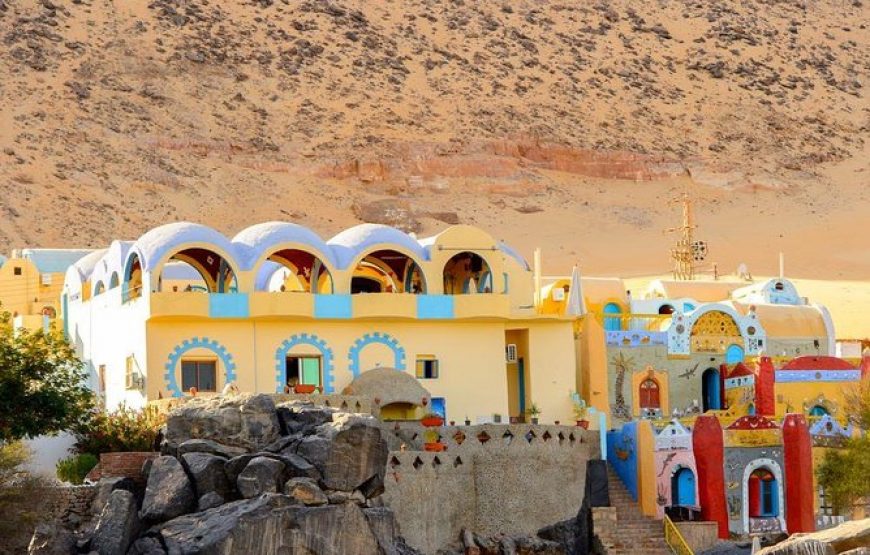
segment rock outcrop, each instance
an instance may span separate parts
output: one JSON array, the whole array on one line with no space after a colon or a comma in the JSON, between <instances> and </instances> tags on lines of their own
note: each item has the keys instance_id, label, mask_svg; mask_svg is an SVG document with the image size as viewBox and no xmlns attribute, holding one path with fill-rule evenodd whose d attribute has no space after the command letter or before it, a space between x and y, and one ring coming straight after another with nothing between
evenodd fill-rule
<instances>
[{"instance_id":1,"label":"rock outcrop","mask_svg":"<svg viewBox=\"0 0 870 555\"><path fill-rule=\"evenodd\" d=\"M279 435L279 425L274 403L271 397L264 395L245 395L234 397L224 397L196 399L183 405L171 413L167 419L165 439L170 446L177 446L191 439L210 440L225 447L240 447L248 451L257 450L276 440Z\"/></svg>"},{"instance_id":2,"label":"rock outcrop","mask_svg":"<svg viewBox=\"0 0 870 555\"><path fill-rule=\"evenodd\" d=\"M835 527L817 532L802 534L796 534L777 544L759 551L757 555L805 555L809 553L829 555L843 554L861 548L870 548L870 517L865 519L845 522Z\"/></svg>"},{"instance_id":3,"label":"rock outcrop","mask_svg":"<svg viewBox=\"0 0 870 555\"><path fill-rule=\"evenodd\" d=\"M169 456L161 456L154 460L149 474L140 516L144 521L161 522L182 515L194 509L196 503L196 499L192 483L182 465L176 458Z\"/></svg>"},{"instance_id":4,"label":"rock outcrop","mask_svg":"<svg viewBox=\"0 0 870 555\"><path fill-rule=\"evenodd\" d=\"M102 555L113 555L126 552L132 541L138 534L141 526L134 494L122 489L116 489L111 494L97 521L92 540L91 549Z\"/></svg>"}]
</instances>

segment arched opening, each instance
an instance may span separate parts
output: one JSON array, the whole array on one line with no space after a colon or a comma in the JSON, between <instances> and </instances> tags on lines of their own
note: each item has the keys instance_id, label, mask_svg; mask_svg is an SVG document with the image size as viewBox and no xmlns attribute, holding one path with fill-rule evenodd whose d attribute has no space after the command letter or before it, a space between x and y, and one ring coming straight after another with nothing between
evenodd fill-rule
<instances>
[{"instance_id":1,"label":"arched opening","mask_svg":"<svg viewBox=\"0 0 870 555\"><path fill-rule=\"evenodd\" d=\"M748 506L750 518L760 518L777 517L779 513L778 485L773 473L766 467L759 467L752 472L748 479Z\"/></svg>"},{"instance_id":2,"label":"arched opening","mask_svg":"<svg viewBox=\"0 0 870 555\"><path fill-rule=\"evenodd\" d=\"M158 282L158 291L203 291L211 293L220 293L233 292L237 290L235 273L229 263L220 255L210 250L201 248L188 248L180 251L171 256L163 267Z\"/></svg>"},{"instance_id":3,"label":"arched opening","mask_svg":"<svg viewBox=\"0 0 870 555\"><path fill-rule=\"evenodd\" d=\"M110 278L109 289L113 289L119 286L119 276L117 272L113 272Z\"/></svg>"},{"instance_id":4,"label":"arched opening","mask_svg":"<svg viewBox=\"0 0 870 555\"><path fill-rule=\"evenodd\" d=\"M778 291L781 291L785 289L784 284L781 282L776 282L774 286L774 289Z\"/></svg>"},{"instance_id":5,"label":"arched opening","mask_svg":"<svg viewBox=\"0 0 870 555\"><path fill-rule=\"evenodd\" d=\"M664 304L660 306L658 310L658 314L663 315L669 315L674 313L675 309L672 305L668 304Z\"/></svg>"},{"instance_id":6,"label":"arched opening","mask_svg":"<svg viewBox=\"0 0 870 555\"><path fill-rule=\"evenodd\" d=\"M621 317L613 316L605 316L608 314L620 315L622 311L621 307L617 304L612 302L607 304L602 308L605 315L604 320L604 329L607 331L620 331L622 328L622 321Z\"/></svg>"},{"instance_id":7,"label":"arched opening","mask_svg":"<svg viewBox=\"0 0 870 555\"><path fill-rule=\"evenodd\" d=\"M401 293L426 294L426 284L421 268L411 257L394 250L379 250L369 254L362 259L354 270L351 281L351 294L366 293Z\"/></svg>"},{"instance_id":8,"label":"arched opening","mask_svg":"<svg viewBox=\"0 0 870 555\"><path fill-rule=\"evenodd\" d=\"M400 402L396 402L382 406L380 410L380 418L384 421L403 421L416 420L418 411L417 406L410 403Z\"/></svg>"},{"instance_id":9,"label":"arched opening","mask_svg":"<svg viewBox=\"0 0 870 555\"><path fill-rule=\"evenodd\" d=\"M105 290L105 284L101 281L97 281L97 282L94 287L94 296L96 296L101 294L106 291Z\"/></svg>"},{"instance_id":10,"label":"arched opening","mask_svg":"<svg viewBox=\"0 0 870 555\"><path fill-rule=\"evenodd\" d=\"M733 344L728 346L725 353L725 362L730 365L731 364L736 364L739 362L743 362L745 357L743 347L735 344Z\"/></svg>"},{"instance_id":11,"label":"arched opening","mask_svg":"<svg viewBox=\"0 0 870 555\"><path fill-rule=\"evenodd\" d=\"M282 283L270 282L270 286L277 286L279 291L292 292L321 293L330 294L335 291L331 274L320 258L309 252L298 249L284 249L274 252L266 259L279 264L285 268L276 279L280 279Z\"/></svg>"},{"instance_id":12,"label":"arched opening","mask_svg":"<svg viewBox=\"0 0 870 555\"><path fill-rule=\"evenodd\" d=\"M721 410L721 387L719 370L711 367L704 371L702 375L702 404L703 412L710 410Z\"/></svg>"},{"instance_id":13,"label":"arched opening","mask_svg":"<svg viewBox=\"0 0 870 555\"><path fill-rule=\"evenodd\" d=\"M57 314L56 313L56 309L53 307L49 306L45 306L42 310L42 316L46 316L50 319L55 319Z\"/></svg>"},{"instance_id":14,"label":"arched opening","mask_svg":"<svg viewBox=\"0 0 870 555\"><path fill-rule=\"evenodd\" d=\"M125 290L125 294L126 300L131 300L142 296L142 287L143 281L141 260L137 253L132 253L128 259L124 274Z\"/></svg>"},{"instance_id":15,"label":"arched opening","mask_svg":"<svg viewBox=\"0 0 870 555\"><path fill-rule=\"evenodd\" d=\"M722 311L712 310L701 315L692 326L691 335L691 347L693 351L698 352L725 353L727 348L732 345L743 345L743 339L737 324L732 316Z\"/></svg>"},{"instance_id":16,"label":"arched opening","mask_svg":"<svg viewBox=\"0 0 870 555\"><path fill-rule=\"evenodd\" d=\"M476 293L489 293L493 292L492 274L490 266L484 258L475 253L465 251L452 256L445 265L443 271L443 277L444 293L450 295Z\"/></svg>"},{"instance_id":17,"label":"arched opening","mask_svg":"<svg viewBox=\"0 0 870 555\"><path fill-rule=\"evenodd\" d=\"M809 416L820 417L825 416L829 414L829 411L824 406L816 404L812 407L809 412Z\"/></svg>"},{"instance_id":18,"label":"arched opening","mask_svg":"<svg viewBox=\"0 0 870 555\"><path fill-rule=\"evenodd\" d=\"M661 408L660 401L659 383L654 378L647 378L639 385L639 405L642 411Z\"/></svg>"},{"instance_id":19,"label":"arched opening","mask_svg":"<svg viewBox=\"0 0 870 555\"><path fill-rule=\"evenodd\" d=\"M691 469L686 467L681 467L671 476L671 502L673 506L696 506L695 495L695 476Z\"/></svg>"}]
</instances>

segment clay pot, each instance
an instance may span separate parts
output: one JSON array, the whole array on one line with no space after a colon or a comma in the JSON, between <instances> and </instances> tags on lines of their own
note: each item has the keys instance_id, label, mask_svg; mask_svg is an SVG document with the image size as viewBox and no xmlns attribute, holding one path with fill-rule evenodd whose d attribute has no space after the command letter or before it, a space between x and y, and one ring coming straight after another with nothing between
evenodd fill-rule
<instances>
[{"instance_id":1,"label":"clay pot","mask_svg":"<svg viewBox=\"0 0 870 555\"><path fill-rule=\"evenodd\" d=\"M442 426L444 422L443 418L439 416L428 416L430 417L425 417L421 419L421 424L425 427L435 427Z\"/></svg>"},{"instance_id":2,"label":"clay pot","mask_svg":"<svg viewBox=\"0 0 870 555\"><path fill-rule=\"evenodd\" d=\"M446 446L442 443L438 442L428 442L424 444L424 450L430 452L441 452L446 450Z\"/></svg>"},{"instance_id":3,"label":"clay pot","mask_svg":"<svg viewBox=\"0 0 870 555\"><path fill-rule=\"evenodd\" d=\"M296 394L310 394L314 392L316 388L316 386L312 384L298 384L294 386L294 390Z\"/></svg>"},{"instance_id":4,"label":"clay pot","mask_svg":"<svg viewBox=\"0 0 870 555\"><path fill-rule=\"evenodd\" d=\"M589 424L589 420L577 420L576 423L577 426L582 428L584 429L588 429Z\"/></svg>"}]
</instances>

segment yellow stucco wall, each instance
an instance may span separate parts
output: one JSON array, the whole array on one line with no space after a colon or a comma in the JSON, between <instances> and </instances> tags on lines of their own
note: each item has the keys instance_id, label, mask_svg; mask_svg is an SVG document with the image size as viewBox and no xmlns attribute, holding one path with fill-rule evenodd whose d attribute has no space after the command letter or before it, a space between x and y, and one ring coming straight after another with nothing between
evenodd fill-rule
<instances>
[{"instance_id":1,"label":"yellow stucco wall","mask_svg":"<svg viewBox=\"0 0 870 555\"><path fill-rule=\"evenodd\" d=\"M638 500L643 514L654 517L658 514L656 502L657 491L654 444L655 436L650 420L640 420L637 427L638 481Z\"/></svg>"},{"instance_id":2,"label":"yellow stucco wall","mask_svg":"<svg viewBox=\"0 0 870 555\"><path fill-rule=\"evenodd\" d=\"M64 274L60 273L46 274L50 284L42 284L43 276L31 260L24 258L9 258L0 269L0 308L14 315L25 316L20 321L23 327L30 329L41 329L43 324L41 316L46 307L53 309L56 315L56 325L61 326L61 313L60 296L63 288ZM16 275L16 268L20 270L20 275Z\"/></svg>"},{"instance_id":3,"label":"yellow stucco wall","mask_svg":"<svg viewBox=\"0 0 870 555\"><path fill-rule=\"evenodd\" d=\"M824 406L832 416L842 420L846 393L849 389L855 387L855 383L819 382L778 382L775 386L776 414L777 418L782 418L788 412L808 413L811 408L817 404Z\"/></svg>"}]
</instances>

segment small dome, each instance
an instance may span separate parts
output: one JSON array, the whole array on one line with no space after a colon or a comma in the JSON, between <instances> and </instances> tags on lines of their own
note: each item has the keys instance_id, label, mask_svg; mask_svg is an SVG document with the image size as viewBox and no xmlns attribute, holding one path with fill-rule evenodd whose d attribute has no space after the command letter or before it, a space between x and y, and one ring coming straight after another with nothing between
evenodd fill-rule
<instances>
[{"instance_id":1,"label":"small dome","mask_svg":"<svg viewBox=\"0 0 870 555\"><path fill-rule=\"evenodd\" d=\"M409 251L420 260L428 260L426 253L420 243L409 235L395 228L379 224L372 224L368 223L358 225L348 229L336 235L327 242L331 249L340 268L346 268L358 255L374 246L379 245L388 250L392 246L399 246Z\"/></svg>"},{"instance_id":2,"label":"small dome","mask_svg":"<svg viewBox=\"0 0 870 555\"><path fill-rule=\"evenodd\" d=\"M379 400L380 407L396 403L402 403L420 406L424 398L428 400L431 394L411 374L392 368L381 367L363 372L357 377L343 390L342 394L360 396Z\"/></svg>"},{"instance_id":3,"label":"small dome","mask_svg":"<svg viewBox=\"0 0 870 555\"><path fill-rule=\"evenodd\" d=\"M278 222L267 222L248 227L237 234L233 239L233 244L246 246L250 259L245 261L245 267L250 268L264 254L283 244L290 243L296 243L307 246L311 252L328 264L334 267L336 262L333 254L326 242L315 233L306 227L294 223Z\"/></svg>"},{"instance_id":4,"label":"small dome","mask_svg":"<svg viewBox=\"0 0 870 555\"><path fill-rule=\"evenodd\" d=\"M180 246L193 243L212 245L223 251L231 258L228 262L237 267L239 260L238 251L244 250L244 247L238 248L219 232L205 225L188 222L178 222L157 227L147 232L136 241L131 249L139 254L144 271L153 271L153 266L159 262L166 254Z\"/></svg>"}]
</instances>

